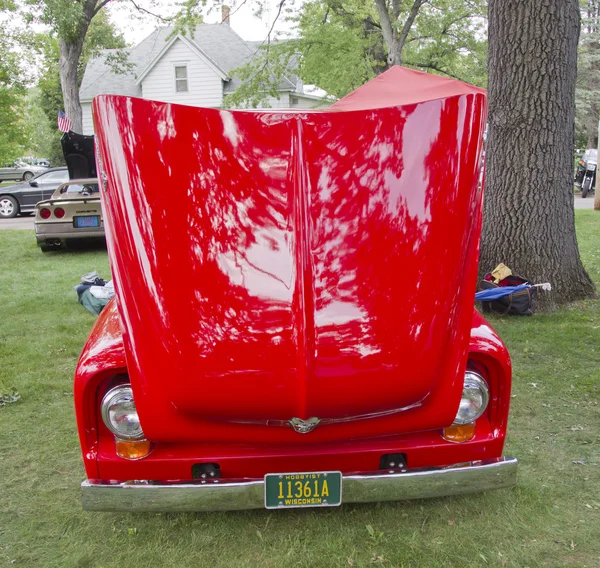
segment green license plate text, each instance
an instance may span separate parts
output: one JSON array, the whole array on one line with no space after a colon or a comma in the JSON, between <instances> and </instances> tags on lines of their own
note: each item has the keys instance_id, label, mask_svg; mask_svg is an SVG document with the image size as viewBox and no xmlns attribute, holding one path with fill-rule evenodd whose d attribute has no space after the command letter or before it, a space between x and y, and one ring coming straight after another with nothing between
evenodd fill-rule
<instances>
[{"instance_id":1,"label":"green license plate text","mask_svg":"<svg viewBox=\"0 0 600 568\"><path fill-rule=\"evenodd\" d=\"M328 507L340 505L342 496L342 477L341 472L308 472L304 473L294 473L266 474L265 479L265 507L269 509L311 507Z\"/></svg>"}]
</instances>

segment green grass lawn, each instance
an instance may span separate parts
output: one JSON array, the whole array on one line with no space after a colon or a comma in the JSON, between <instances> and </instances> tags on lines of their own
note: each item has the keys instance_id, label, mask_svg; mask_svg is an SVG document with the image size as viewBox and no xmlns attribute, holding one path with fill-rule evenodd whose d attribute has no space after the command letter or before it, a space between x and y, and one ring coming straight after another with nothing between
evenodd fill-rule
<instances>
[{"instance_id":1,"label":"green grass lawn","mask_svg":"<svg viewBox=\"0 0 600 568\"><path fill-rule=\"evenodd\" d=\"M72 287L83 273L95 269L103 276L110 274L105 251L40 253L30 232L4 230L0 232L0 288L3 310L0 320L0 395L21 394L17 402L0 406L0 566L57 567L211 566L222 567L473 566L525 567L548 566L600 567L600 301L581 302L556 313L523 318L495 318L492 322L509 346L514 362L514 389L506 453L521 459L517 488L463 497L384 504L345 506L334 510L268 511L204 514L115 514L82 512L79 499L79 485L84 476L77 440L72 395L72 376L80 350L95 319L78 304ZM592 276L600 285L600 215L592 211L576 212L583 259Z\"/></svg>"}]
</instances>

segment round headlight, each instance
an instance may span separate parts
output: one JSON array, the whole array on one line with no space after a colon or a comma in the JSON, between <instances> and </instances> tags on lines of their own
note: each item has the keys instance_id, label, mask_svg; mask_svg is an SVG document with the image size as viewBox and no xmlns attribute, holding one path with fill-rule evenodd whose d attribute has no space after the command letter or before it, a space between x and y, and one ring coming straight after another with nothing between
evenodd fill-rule
<instances>
[{"instance_id":1,"label":"round headlight","mask_svg":"<svg viewBox=\"0 0 600 568\"><path fill-rule=\"evenodd\" d=\"M114 388L107 392L102 401L101 408L101 413L103 421L109 430L119 438L127 440L139 439L144 436L140 423L134 401L131 387L127 385L122 385Z\"/></svg>"},{"instance_id":2,"label":"round headlight","mask_svg":"<svg viewBox=\"0 0 600 568\"><path fill-rule=\"evenodd\" d=\"M483 414L487 406L489 399L489 390L485 381L481 375L472 371L467 371L465 374L463 392L458 411L454 423L461 425L472 423Z\"/></svg>"}]
</instances>

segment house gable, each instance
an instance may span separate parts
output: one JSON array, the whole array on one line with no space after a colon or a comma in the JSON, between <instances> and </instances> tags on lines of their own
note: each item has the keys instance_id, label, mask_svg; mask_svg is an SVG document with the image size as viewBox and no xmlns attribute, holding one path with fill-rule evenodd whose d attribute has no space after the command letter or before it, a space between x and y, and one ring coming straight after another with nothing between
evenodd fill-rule
<instances>
[{"instance_id":1,"label":"house gable","mask_svg":"<svg viewBox=\"0 0 600 568\"><path fill-rule=\"evenodd\" d=\"M235 91L242 83L232 72L253 59L264 42L246 42L225 23L217 24L200 24L188 35L173 35L174 27L160 27L136 46L121 50L105 50L97 57L91 59L86 67L80 91L83 117L83 131L87 134L94 133L91 102L94 97L103 94L112 94L138 97L195 106L220 107L223 103L223 97ZM302 100L302 86L297 77L290 75L281 81L277 88L279 97L269 97L267 105L271 108L313 108L312 102ZM186 66L187 91L176 91L175 66ZM129 72L118 73L109 62L114 55L125 55L130 68Z\"/></svg>"},{"instance_id":2,"label":"house gable","mask_svg":"<svg viewBox=\"0 0 600 568\"><path fill-rule=\"evenodd\" d=\"M140 75L138 80L141 84L143 98L167 102L185 104L194 106L217 107L222 104L223 96L223 72L196 47L184 38L178 36L168 43L166 47L148 66ZM175 67L184 67L187 80L187 91L176 91Z\"/></svg>"},{"instance_id":3,"label":"house gable","mask_svg":"<svg viewBox=\"0 0 600 568\"><path fill-rule=\"evenodd\" d=\"M193 51L197 52L213 69L221 78L223 80L229 80L228 74L205 53L198 45L181 35L175 35L167 42L166 42L163 48L149 63L141 72L134 83L141 84L146 76L171 47L178 40L182 42L186 45Z\"/></svg>"}]
</instances>

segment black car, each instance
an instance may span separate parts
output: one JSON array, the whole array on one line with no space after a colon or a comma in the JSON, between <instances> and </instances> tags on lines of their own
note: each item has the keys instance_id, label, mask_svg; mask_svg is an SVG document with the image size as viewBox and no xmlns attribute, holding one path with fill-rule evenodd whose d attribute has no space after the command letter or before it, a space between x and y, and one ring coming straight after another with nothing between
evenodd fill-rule
<instances>
[{"instance_id":1,"label":"black car","mask_svg":"<svg viewBox=\"0 0 600 568\"><path fill-rule=\"evenodd\" d=\"M60 167L47 170L33 178L16 185L8 186L4 187L0 185L0 218L11 218L20 213L25 213L34 212L36 203L44 199L48 199L57 188L61 184L69 180L69 174L66 167Z\"/></svg>"}]
</instances>

